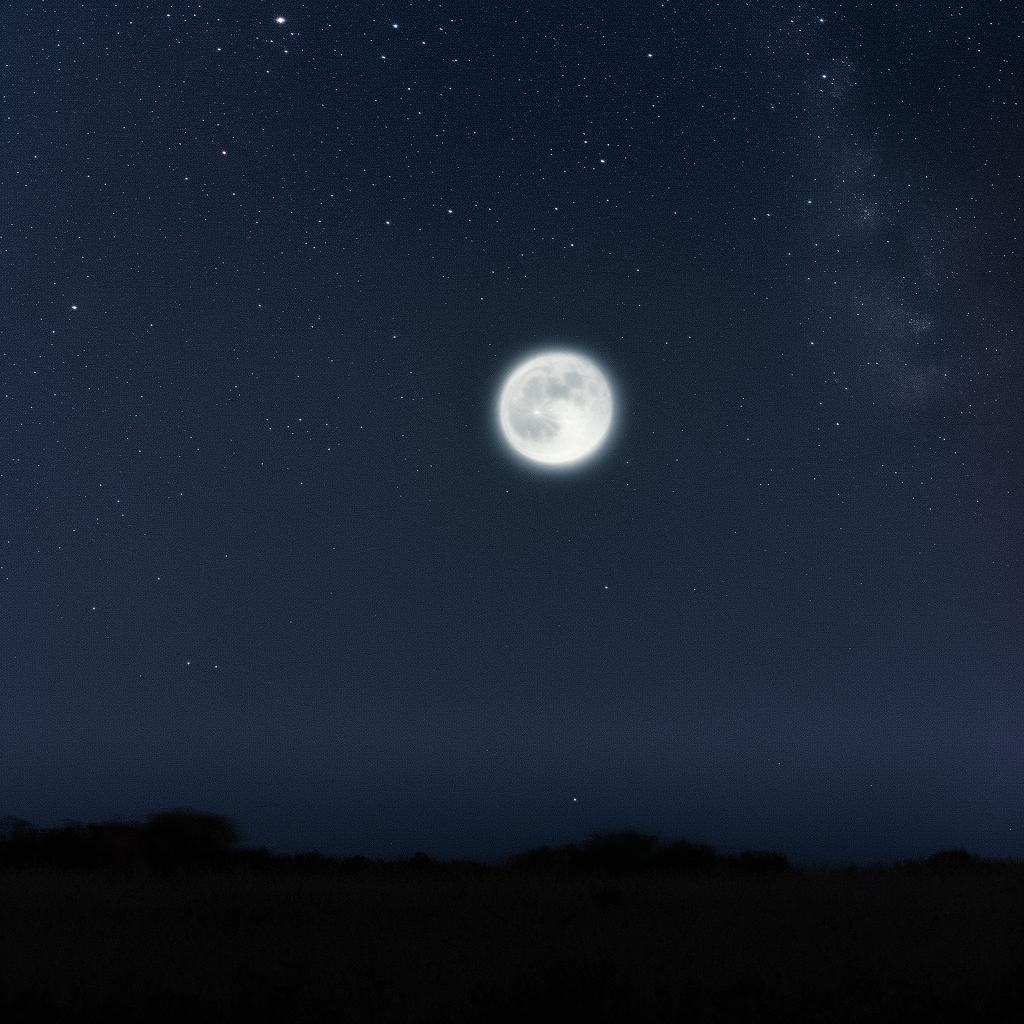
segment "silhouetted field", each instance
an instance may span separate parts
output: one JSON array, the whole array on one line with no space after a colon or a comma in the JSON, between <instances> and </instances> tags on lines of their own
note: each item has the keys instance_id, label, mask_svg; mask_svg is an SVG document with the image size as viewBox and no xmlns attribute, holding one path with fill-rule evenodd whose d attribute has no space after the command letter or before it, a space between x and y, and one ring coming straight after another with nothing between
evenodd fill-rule
<instances>
[{"instance_id":1,"label":"silhouetted field","mask_svg":"<svg viewBox=\"0 0 1024 1024\"><path fill-rule=\"evenodd\" d=\"M526 1020L739 1022L744 1021L1015 1021L1024 1018L1024 993L1018 971L1024 961L1024 864L982 861L962 851L947 851L926 862L863 870L799 871L773 853L726 857L705 846L661 843L630 831L596 838L583 846L530 852L501 867L432 861L421 855L397 863L235 850L233 830L225 819L177 812L138 826L80 826L45 832L9 822L0 842L0 1021L345 1021L432 1022Z\"/></svg>"}]
</instances>

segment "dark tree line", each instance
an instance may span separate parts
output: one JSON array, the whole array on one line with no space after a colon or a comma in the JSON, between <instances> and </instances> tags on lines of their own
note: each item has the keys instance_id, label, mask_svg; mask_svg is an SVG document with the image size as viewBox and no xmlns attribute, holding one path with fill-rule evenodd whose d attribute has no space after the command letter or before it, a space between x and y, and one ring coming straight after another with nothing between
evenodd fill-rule
<instances>
[{"instance_id":1,"label":"dark tree line","mask_svg":"<svg viewBox=\"0 0 1024 1024\"><path fill-rule=\"evenodd\" d=\"M0 866L15 867L31 866L169 870L185 867L226 865L235 851L238 839L237 829L228 817L189 810L168 810L153 814L143 823L119 822L80 823L71 822L55 828L40 829L19 818L0 818Z\"/></svg>"},{"instance_id":2,"label":"dark tree line","mask_svg":"<svg viewBox=\"0 0 1024 1024\"><path fill-rule=\"evenodd\" d=\"M475 874L504 873L561 877L667 875L776 877L798 871L784 855L777 852L746 851L738 854L722 854L710 846L681 840L663 843L655 836L628 829L595 834L585 843L533 849L510 857L500 866L489 866L467 861L437 861L422 852L401 860L381 861L359 856L336 858L317 853L273 854L263 849L239 849L239 830L227 816L177 808L152 814L143 822L68 823L56 828L37 828L21 818L0 818L0 869L40 867L97 869L118 872L145 871L167 875L199 869L242 869L296 873L345 875L373 872L386 875ZM961 849L941 851L924 860L894 863L896 870L947 872L979 871L1000 866Z\"/></svg>"},{"instance_id":3,"label":"dark tree line","mask_svg":"<svg viewBox=\"0 0 1024 1024\"><path fill-rule=\"evenodd\" d=\"M585 843L580 845L571 844L555 848L541 847L510 858L509 865L516 870L533 873L569 875L592 874L632 875L650 873L700 874L731 874L740 873L764 876L780 875L795 870L782 853L749 851L736 855L721 854L707 844L696 844L683 840L663 844L654 836L631 830L620 830L612 832L595 834Z\"/></svg>"}]
</instances>

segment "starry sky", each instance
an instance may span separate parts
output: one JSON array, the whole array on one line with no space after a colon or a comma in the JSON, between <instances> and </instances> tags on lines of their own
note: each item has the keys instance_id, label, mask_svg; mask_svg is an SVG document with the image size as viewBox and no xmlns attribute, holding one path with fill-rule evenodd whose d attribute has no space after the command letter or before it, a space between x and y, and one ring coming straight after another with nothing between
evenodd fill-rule
<instances>
[{"instance_id":1,"label":"starry sky","mask_svg":"<svg viewBox=\"0 0 1024 1024\"><path fill-rule=\"evenodd\" d=\"M0 794L3 810L42 824L138 816L181 805L234 816L250 845L341 853L490 857L626 825L729 849L778 849L807 864L917 856L957 845L992 856L1024 856L1024 547L1021 19L1014 3L625 3L106 3L25 4L10 13L2 51L0 355ZM530 472L495 436L494 404L503 376L520 357L548 345L595 358L614 381L619 427L596 459L572 474Z\"/></svg>"}]
</instances>

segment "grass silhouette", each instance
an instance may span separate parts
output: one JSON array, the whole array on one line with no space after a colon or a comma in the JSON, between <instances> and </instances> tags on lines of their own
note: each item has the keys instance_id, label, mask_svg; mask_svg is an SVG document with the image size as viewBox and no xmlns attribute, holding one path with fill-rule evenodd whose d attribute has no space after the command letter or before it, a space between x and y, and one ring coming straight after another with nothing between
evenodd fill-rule
<instances>
[{"instance_id":1,"label":"grass silhouette","mask_svg":"<svg viewBox=\"0 0 1024 1024\"><path fill-rule=\"evenodd\" d=\"M101 823L42 830L8 819L0 825L0 1018L6 1022L313 1021L435 1022L523 1020L602 1021L1013 1021L1024 1012L1018 969L1024 947L1024 864L984 860L961 850L944 851L926 860L867 869L798 870L778 854L722 855L712 848L625 831L592 836L585 844L528 851L498 865L435 861L423 854L394 862L240 850L229 819L179 810L155 815L142 824Z\"/></svg>"}]
</instances>

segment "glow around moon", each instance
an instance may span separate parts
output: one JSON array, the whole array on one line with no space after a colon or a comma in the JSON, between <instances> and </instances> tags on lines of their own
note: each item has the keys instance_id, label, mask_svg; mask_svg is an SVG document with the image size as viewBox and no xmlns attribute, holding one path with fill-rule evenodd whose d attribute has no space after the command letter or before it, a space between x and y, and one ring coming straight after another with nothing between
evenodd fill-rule
<instances>
[{"instance_id":1,"label":"glow around moon","mask_svg":"<svg viewBox=\"0 0 1024 1024\"><path fill-rule=\"evenodd\" d=\"M506 440L517 453L534 462L551 467L566 466L585 460L596 452L606 440L612 423L613 399L607 377L592 360L575 352L554 350L536 354L514 368L506 379L500 393L498 408L500 426Z\"/></svg>"}]
</instances>

